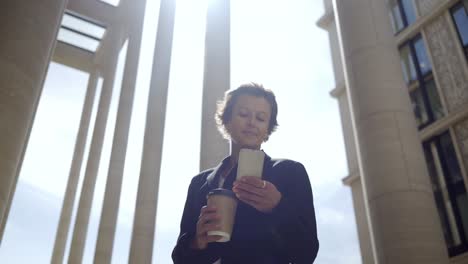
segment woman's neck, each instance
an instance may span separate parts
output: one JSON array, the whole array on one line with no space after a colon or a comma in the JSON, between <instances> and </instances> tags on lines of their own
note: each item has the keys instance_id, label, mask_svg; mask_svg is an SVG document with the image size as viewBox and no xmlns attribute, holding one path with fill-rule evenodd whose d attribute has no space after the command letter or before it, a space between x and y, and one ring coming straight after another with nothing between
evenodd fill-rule
<instances>
[{"instance_id":1,"label":"woman's neck","mask_svg":"<svg viewBox=\"0 0 468 264\"><path fill-rule=\"evenodd\" d=\"M236 144L232 142L231 141L230 156L230 165L233 166L235 164L237 164L240 150L241 148Z\"/></svg>"}]
</instances>

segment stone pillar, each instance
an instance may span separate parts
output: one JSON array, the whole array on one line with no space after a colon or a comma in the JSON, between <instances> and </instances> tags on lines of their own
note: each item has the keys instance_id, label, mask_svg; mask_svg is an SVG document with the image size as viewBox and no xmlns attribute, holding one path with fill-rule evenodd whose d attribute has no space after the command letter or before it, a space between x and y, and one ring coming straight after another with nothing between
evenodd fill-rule
<instances>
[{"instance_id":1,"label":"stone pillar","mask_svg":"<svg viewBox=\"0 0 468 264\"><path fill-rule=\"evenodd\" d=\"M15 188L33 121L46 74L56 41L56 37L67 0L53 0L45 2L33 2L25 0L7 0L2 2L2 8L0 8L0 33L2 37L0 44L0 122L2 127L0 141L0 244L2 239L10 205Z\"/></svg>"},{"instance_id":2,"label":"stone pillar","mask_svg":"<svg viewBox=\"0 0 468 264\"><path fill-rule=\"evenodd\" d=\"M349 97L353 129L356 133L357 150L365 204L370 222L370 231L373 244L374 263L394 263L403 264L418 263L437 264L448 263L448 256L420 143L406 85L403 80L396 44L391 27L385 0L335 0L335 13L342 50L346 81Z\"/></svg>"},{"instance_id":3,"label":"stone pillar","mask_svg":"<svg viewBox=\"0 0 468 264\"><path fill-rule=\"evenodd\" d=\"M175 12L176 4L175 0L161 0L160 5L160 12L154 53L152 73L148 102L141 168L137 196L130 251L129 263L151 263L153 250L155 226L161 162L164 133L165 120L169 78L171 59Z\"/></svg>"},{"instance_id":4,"label":"stone pillar","mask_svg":"<svg viewBox=\"0 0 468 264\"><path fill-rule=\"evenodd\" d=\"M95 253L94 258L94 263L111 263L113 245L118 215L123 176L132 111L138 71L141 42L142 40L143 21L145 13L146 0L132 1L127 8L122 8L128 15L128 24L129 32L128 47L118 108L110 160L99 227ZM129 1L124 3L130 3Z\"/></svg>"},{"instance_id":5,"label":"stone pillar","mask_svg":"<svg viewBox=\"0 0 468 264\"><path fill-rule=\"evenodd\" d=\"M113 31L111 27L109 34L110 41L103 45L102 49L109 49L107 60L104 69L104 80L96 117L94 129L91 143L84 177L81 192L75 223L68 262L71 263L82 263L84 248L86 240L88 226L97 175L99 167L102 149L112 95L112 91L114 87L114 83L116 67L120 50L122 46L122 32L118 31Z\"/></svg>"},{"instance_id":6,"label":"stone pillar","mask_svg":"<svg viewBox=\"0 0 468 264\"><path fill-rule=\"evenodd\" d=\"M74 152L62 207L59 223L57 230L51 263L63 264L63 259L68 236L75 198L82 165L85 148L88 134L89 126L93 108L93 104L95 100L97 81L98 83L99 75L97 68L91 74L89 80L81 117L79 129L75 146Z\"/></svg>"},{"instance_id":7,"label":"stone pillar","mask_svg":"<svg viewBox=\"0 0 468 264\"><path fill-rule=\"evenodd\" d=\"M362 264L375 264L374 260L371 242L369 230L369 225L367 217L366 207L364 203L363 190L360 175L353 182L348 183L351 189L352 193L353 204L355 215L357 230L361 255Z\"/></svg>"},{"instance_id":8,"label":"stone pillar","mask_svg":"<svg viewBox=\"0 0 468 264\"><path fill-rule=\"evenodd\" d=\"M229 146L227 141L220 134L217 129L214 117L216 110L217 101L221 100L224 96L224 92L230 88L230 0L211 0L208 6L205 47L204 79L202 103L202 125L200 155L200 169L204 170L214 166L222 160L229 152Z\"/></svg>"}]
</instances>

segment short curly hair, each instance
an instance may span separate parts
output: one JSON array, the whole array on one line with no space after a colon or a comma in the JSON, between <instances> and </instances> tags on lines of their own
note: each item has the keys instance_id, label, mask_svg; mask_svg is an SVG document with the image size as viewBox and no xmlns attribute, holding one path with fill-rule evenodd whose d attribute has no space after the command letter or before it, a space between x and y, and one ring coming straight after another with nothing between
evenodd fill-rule
<instances>
[{"instance_id":1,"label":"short curly hair","mask_svg":"<svg viewBox=\"0 0 468 264\"><path fill-rule=\"evenodd\" d=\"M278 125L277 119L278 107L274 93L270 90L263 87L263 85L251 82L251 83L243 84L237 88L226 92L223 100L218 101L216 114L215 115L215 119L218 129L225 139L230 139L230 135L225 126L231 119L234 106L238 99L239 95L249 95L263 98L270 104L271 108L271 114L269 122L268 131L268 135L265 141L267 141L270 135L277 129Z\"/></svg>"}]
</instances>

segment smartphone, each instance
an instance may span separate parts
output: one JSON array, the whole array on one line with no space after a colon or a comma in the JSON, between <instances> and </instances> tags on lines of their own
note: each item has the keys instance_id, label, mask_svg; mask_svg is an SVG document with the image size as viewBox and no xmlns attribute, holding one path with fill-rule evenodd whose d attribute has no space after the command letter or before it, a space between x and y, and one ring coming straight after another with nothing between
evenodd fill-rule
<instances>
[{"instance_id":1,"label":"smartphone","mask_svg":"<svg viewBox=\"0 0 468 264\"><path fill-rule=\"evenodd\" d=\"M262 178L263 167L265 154L264 152L259 150L245 149L241 149L239 155L237 173L236 180L243 176L253 176L257 177Z\"/></svg>"}]
</instances>

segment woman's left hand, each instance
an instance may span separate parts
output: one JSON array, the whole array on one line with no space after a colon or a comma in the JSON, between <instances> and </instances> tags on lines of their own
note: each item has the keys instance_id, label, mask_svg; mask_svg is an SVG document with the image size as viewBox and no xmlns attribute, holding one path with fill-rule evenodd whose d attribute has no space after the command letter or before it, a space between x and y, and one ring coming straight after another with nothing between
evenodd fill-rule
<instances>
[{"instance_id":1,"label":"woman's left hand","mask_svg":"<svg viewBox=\"0 0 468 264\"><path fill-rule=\"evenodd\" d=\"M238 199L250 205L258 210L262 212L267 213L271 212L278 204L282 198L282 194L277 190L276 186L272 183L253 176L244 176L237 180L233 184L233 190L236 195Z\"/></svg>"}]
</instances>

